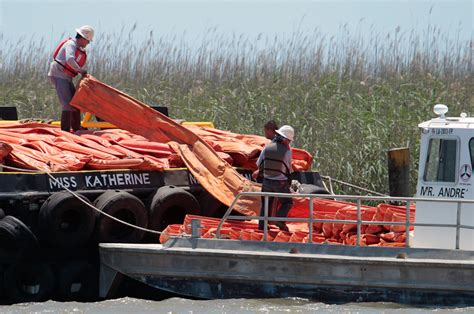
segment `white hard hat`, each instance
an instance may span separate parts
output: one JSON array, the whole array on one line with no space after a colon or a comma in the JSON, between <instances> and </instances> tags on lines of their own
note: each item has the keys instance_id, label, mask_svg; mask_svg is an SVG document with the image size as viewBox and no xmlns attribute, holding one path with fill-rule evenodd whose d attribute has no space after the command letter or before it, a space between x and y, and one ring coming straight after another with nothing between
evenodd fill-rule
<instances>
[{"instance_id":1,"label":"white hard hat","mask_svg":"<svg viewBox=\"0 0 474 314\"><path fill-rule=\"evenodd\" d=\"M78 28L77 27L76 32L84 38L89 41L92 41L94 34L94 30L91 26L87 25L85 25Z\"/></svg>"},{"instance_id":2,"label":"white hard hat","mask_svg":"<svg viewBox=\"0 0 474 314\"><path fill-rule=\"evenodd\" d=\"M293 141L294 137L294 130L291 126L287 125L285 125L281 127L275 132L287 139L291 141Z\"/></svg>"}]
</instances>

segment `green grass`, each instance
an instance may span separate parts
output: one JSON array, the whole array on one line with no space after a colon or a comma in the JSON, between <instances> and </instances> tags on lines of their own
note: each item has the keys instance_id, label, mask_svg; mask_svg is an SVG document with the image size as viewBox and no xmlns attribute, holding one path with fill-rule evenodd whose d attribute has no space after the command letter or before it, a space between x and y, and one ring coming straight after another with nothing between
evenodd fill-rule
<instances>
[{"instance_id":1,"label":"green grass","mask_svg":"<svg viewBox=\"0 0 474 314\"><path fill-rule=\"evenodd\" d=\"M343 26L338 37L327 38L316 31L312 34L295 33L290 41L260 36L256 41L236 36L230 38L223 36L214 29L209 31L197 48L191 48L178 38L157 37L152 33L143 41L134 40L134 28L122 34L103 34L98 36L90 48L89 72L99 79L149 104L160 104L168 106L173 117L194 121L213 121L218 128L244 133L262 134L262 125L269 119L294 126L296 133L295 146L306 149L315 156L314 169L326 175L381 192L388 192L387 161L387 149L410 146L412 165L412 187L414 192L418 162L419 131L416 124L433 117L432 109L435 103L447 103L452 115L458 115L463 111L474 113L474 81L472 73L472 41L454 40L429 25L426 30L419 33L413 31L406 33L398 29L383 35L375 32L367 39ZM59 118L60 109L54 90L46 77L50 54L36 38L9 44L0 36L0 93L0 105L17 105L21 118Z\"/></svg>"}]
</instances>

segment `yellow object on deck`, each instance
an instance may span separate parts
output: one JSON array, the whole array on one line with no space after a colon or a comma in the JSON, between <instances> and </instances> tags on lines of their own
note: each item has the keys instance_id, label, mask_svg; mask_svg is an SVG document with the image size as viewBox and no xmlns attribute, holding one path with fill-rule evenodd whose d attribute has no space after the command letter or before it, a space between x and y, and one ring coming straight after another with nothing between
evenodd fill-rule
<instances>
[{"instance_id":1,"label":"yellow object on deck","mask_svg":"<svg viewBox=\"0 0 474 314\"><path fill-rule=\"evenodd\" d=\"M86 112L83 119L80 125L84 128L108 129L112 128L116 128L116 126L108 122L104 121L92 121L93 114L89 112ZM180 124L185 125L192 125L206 127L214 128L214 126L212 122L193 122L184 121L180 122ZM51 123L53 125L60 126L60 121L55 121Z\"/></svg>"}]
</instances>

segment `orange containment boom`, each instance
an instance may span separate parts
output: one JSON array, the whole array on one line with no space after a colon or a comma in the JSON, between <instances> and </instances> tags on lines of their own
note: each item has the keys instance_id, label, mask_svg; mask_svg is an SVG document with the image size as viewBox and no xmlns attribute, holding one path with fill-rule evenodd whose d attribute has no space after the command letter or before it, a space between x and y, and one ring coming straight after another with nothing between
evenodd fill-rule
<instances>
[{"instance_id":1,"label":"orange containment boom","mask_svg":"<svg viewBox=\"0 0 474 314\"><path fill-rule=\"evenodd\" d=\"M80 82L71 104L83 111L90 112L120 128L142 136L150 140L163 143L168 143L179 154L190 171L204 188L223 204L229 206L239 192L261 191L261 186L243 177L230 165L221 158L208 143L192 131L130 96L99 81L88 74ZM243 199L238 203L235 209L244 215L254 215L259 212L260 202L260 197Z\"/></svg>"}]
</instances>

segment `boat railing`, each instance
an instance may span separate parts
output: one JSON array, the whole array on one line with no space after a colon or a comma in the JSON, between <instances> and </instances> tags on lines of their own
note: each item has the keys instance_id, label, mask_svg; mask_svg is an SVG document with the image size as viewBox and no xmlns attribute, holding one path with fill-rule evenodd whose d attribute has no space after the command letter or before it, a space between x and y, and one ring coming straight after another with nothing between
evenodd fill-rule
<instances>
[{"instance_id":1,"label":"boat railing","mask_svg":"<svg viewBox=\"0 0 474 314\"><path fill-rule=\"evenodd\" d=\"M268 241L268 227L269 221L275 222L279 221L290 222L307 222L309 227L308 243L313 243L313 223L330 223L357 224L357 235L356 246L361 246L362 225L404 225L407 233L405 239L405 246L410 248L410 242L409 231L411 226L456 228L455 248L459 250L460 236L460 229L469 229L474 230L474 226L462 225L461 222L462 204L474 204L474 200L449 199L410 197L369 196L345 195L317 194L299 194L281 193L259 192L242 192L237 195L219 223L216 232L216 238L220 239L222 227L227 220L244 220L255 219L264 221L263 236L263 241ZM453 203L457 204L457 211L456 224L440 223L410 223L410 206L418 201L429 202L434 202ZM342 200L355 200L357 208L357 220L321 219L314 217L314 205L313 198L322 198ZM362 201L395 202L401 202L405 203L406 213L406 218L405 222L384 221L366 221L362 220ZM269 197L280 198L308 198L309 204L309 218L269 217ZM234 209L238 203L238 201L245 197L263 197L264 203L264 216L231 216L230 214ZM193 229L199 228L195 223ZM196 230L192 233L198 234Z\"/></svg>"}]
</instances>

